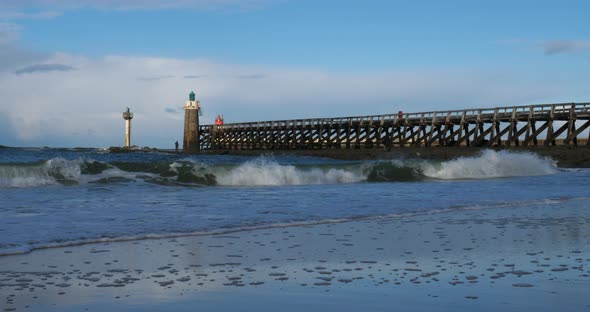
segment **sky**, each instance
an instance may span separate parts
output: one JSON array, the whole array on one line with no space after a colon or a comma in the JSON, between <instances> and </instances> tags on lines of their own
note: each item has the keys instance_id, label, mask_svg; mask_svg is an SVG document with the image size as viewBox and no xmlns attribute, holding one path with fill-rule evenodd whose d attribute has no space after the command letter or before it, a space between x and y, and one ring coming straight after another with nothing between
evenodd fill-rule
<instances>
[{"instance_id":1,"label":"sky","mask_svg":"<svg viewBox=\"0 0 590 312\"><path fill-rule=\"evenodd\" d=\"M184 105L190 91L195 91L203 109L202 124L211 124L220 113L227 122L259 121L394 113L400 110L410 112L565 102L590 102L590 28L588 24L589 1L497 0L491 1L299 0L0 0L0 146L103 147L123 145L125 128L121 113L129 106L135 117L132 122L132 144L172 149L176 140L182 141Z\"/></svg>"}]
</instances>

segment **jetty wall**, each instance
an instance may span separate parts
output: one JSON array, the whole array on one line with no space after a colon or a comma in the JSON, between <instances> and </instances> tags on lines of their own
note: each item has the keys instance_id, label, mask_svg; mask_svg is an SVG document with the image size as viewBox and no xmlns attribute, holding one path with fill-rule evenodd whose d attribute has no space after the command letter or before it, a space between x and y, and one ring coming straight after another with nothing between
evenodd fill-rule
<instances>
[{"instance_id":1,"label":"jetty wall","mask_svg":"<svg viewBox=\"0 0 590 312\"><path fill-rule=\"evenodd\" d=\"M549 104L425 112L346 117L248 122L217 125L203 125L199 127L199 136L200 148L204 151L227 150L319 150L342 149L379 149L388 150L406 147L418 148L431 147L487 147L576 146L590 144L590 103L559 103Z\"/></svg>"}]
</instances>

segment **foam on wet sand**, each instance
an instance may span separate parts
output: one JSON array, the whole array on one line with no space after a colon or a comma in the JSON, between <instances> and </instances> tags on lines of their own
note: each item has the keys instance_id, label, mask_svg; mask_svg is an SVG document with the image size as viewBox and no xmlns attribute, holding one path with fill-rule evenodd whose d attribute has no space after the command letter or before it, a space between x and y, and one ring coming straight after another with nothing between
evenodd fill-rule
<instances>
[{"instance_id":1,"label":"foam on wet sand","mask_svg":"<svg viewBox=\"0 0 590 312\"><path fill-rule=\"evenodd\" d=\"M518 311L534 309L540 311L578 311L590 309L590 215L584 202L572 201L559 207L529 206L449 213L436 215L257 230L223 235L135 241L38 250L29 254L0 257L0 306L5 311L117 311L276 310L287 311L314 310L365 311L378 310L427 311Z\"/></svg>"}]
</instances>

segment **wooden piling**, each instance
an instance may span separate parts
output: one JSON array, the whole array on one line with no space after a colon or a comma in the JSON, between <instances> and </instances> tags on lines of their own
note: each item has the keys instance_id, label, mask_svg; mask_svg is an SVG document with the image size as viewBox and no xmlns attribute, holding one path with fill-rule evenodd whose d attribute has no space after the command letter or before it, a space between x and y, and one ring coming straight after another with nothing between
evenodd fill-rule
<instances>
[{"instance_id":1,"label":"wooden piling","mask_svg":"<svg viewBox=\"0 0 590 312\"><path fill-rule=\"evenodd\" d=\"M355 149L420 147L441 146L507 146L532 145L537 146L540 140L546 146L566 145L577 146L581 135L590 127L590 103L561 103L551 104L443 111L397 114L316 119L270 121L217 125L201 125L198 132L201 150L242 149L246 150L331 149L336 148ZM590 144L590 135L584 144Z\"/></svg>"}]
</instances>

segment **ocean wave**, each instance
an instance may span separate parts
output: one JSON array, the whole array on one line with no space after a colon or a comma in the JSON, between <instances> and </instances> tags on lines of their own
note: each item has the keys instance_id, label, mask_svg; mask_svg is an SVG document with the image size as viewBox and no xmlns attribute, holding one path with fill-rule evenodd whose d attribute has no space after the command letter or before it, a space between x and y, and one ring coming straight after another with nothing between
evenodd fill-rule
<instances>
[{"instance_id":1,"label":"ocean wave","mask_svg":"<svg viewBox=\"0 0 590 312\"><path fill-rule=\"evenodd\" d=\"M469 205L453 206L446 208L435 209L388 214L344 217L338 218L330 218L261 224L251 225L241 225L231 226L227 225L221 228L210 230L199 230L187 232L150 233L142 234L117 236L109 237L103 236L95 238L89 238L31 243L24 245L11 244L10 246L0 246L0 256L6 256L29 253L35 250L55 248L101 243L121 242L151 239L176 238L181 237L204 236L220 235L266 229L295 227L365 221L372 221L377 220L382 221L416 217L460 212L507 208L540 205L558 205L565 202L580 201L590 201L589 197L565 197L561 198L548 198L544 199L506 202L501 202L488 205Z\"/></svg>"},{"instance_id":2,"label":"ocean wave","mask_svg":"<svg viewBox=\"0 0 590 312\"><path fill-rule=\"evenodd\" d=\"M81 160L76 160L72 161L61 158L54 158L47 161L29 164L4 164L0 165L0 187L29 187L60 184L73 184L77 182L81 174Z\"/></svg>"},{"instance_id":3,"label":"ocean wave","mask_svg":"<svg viewBox=\"0 0 590 312\"><path fill-rule=\"evenodd\" d=\"M224 172L220 172L217 176L217 181L219 185L238 186L260 186L264 185L271 186L290 185L323 184L352 183L366 180L366 176L361 172L360 168L332 168L325 166L306 166L284 165L278 163L271 158L265 157L260 157Z\"/></svg>"},{"instance_id":4,"label":"ocean wave","mask_svg":"<svg viewBox=\"0 0 590 312\"><path fill-rule=\"evenodd\" d=\"M395 182L418 181L430 179L450 180L463 179L479 179L524 176L549 175L558 172L554 161L531 153L485 150L477 157L463 157L443 162L439 161L410 159L385 161L341 162L314 164L287 164L281 163L271 156L262 156L242 163L220 164L208 164L190 159L155 162L130 162L114 161L109 163L86 159L67 160L62 158L55 158L42 162L26 164L0 164L0 187L35 187L51 185L61 185L68 186L89 183L125 183L139 180L169 186L270 186L332 184L368 182Z\"/></svg>"},{"instance_id":5,"label":"ocean wave","mask_svg":"<svg viewBox=\"0 0 590 312\"><path fill-rule=\"evenodd\" d=\"M420 169L423 174L428 177L447 180L460 179L475 179L494 178L524 176L534 176L554 174L558 172L556 164L552 159L529 153L502 151L484 150L479 156L473 157L463 157L437 164L430 162L424 162L420 164Z\"/></svg>"}]
</instances>

